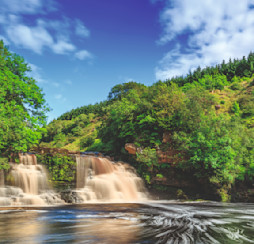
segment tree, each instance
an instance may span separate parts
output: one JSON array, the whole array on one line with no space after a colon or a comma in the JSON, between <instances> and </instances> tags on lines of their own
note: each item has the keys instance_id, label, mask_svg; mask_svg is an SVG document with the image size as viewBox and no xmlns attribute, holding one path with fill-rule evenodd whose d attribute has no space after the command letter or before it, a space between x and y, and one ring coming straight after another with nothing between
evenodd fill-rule
<instances>
[{"instance_id":1,"label":"tree","mask_svg":"<svg viewBox=\"0 0 254 244\"><path fill-rule=\"evenodd\" d=\"M109 100L116 99L121 99L122 97L123 96L127 94L130 90L134 89L139 90L137 89L141 89L145 87L144 85L133 81L131 81L126 83L120 84L119 84L113 87L109 93L108 98Z\"/></svg>"},{"instance_id":2,"label":"tree","mask_svg":"<svg viewBox=\"0 0 254 244\"><path fill-rule=\"evenodd\" d=\"M37 85L35 80L27 75L27 72L31 71L30 67L25 63L24 59L16 54L11 53L1 40L0 42L0 154L8 156L11 152L27 151L29 147L37 143L38 143L44 129L43 127L46 123L46 113L49 109L44 98L42 91Z\"/></svg>"}]
</instances>

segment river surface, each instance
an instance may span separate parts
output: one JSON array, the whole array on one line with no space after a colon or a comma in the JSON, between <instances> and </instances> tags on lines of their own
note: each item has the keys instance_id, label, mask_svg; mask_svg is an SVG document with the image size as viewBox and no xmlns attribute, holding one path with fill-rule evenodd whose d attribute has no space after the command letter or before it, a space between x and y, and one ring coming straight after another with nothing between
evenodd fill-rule
<instances>
[{"instance_id":1,"label":"river surface","mask_svg":"<svg viewBox=\"0 0 254 244\"><path fill-rule=\"evenodd\" d=\"M254 243L254 204L224 204L212 202L200 203L158 202L149 202L151 203L139 204L134 203L126 204L95 204L69 205L54 207L32 207L0 208L0 243L84 243L101 244L105 243L112 244L142 243L146 244L153 243L209 243L213 244L220 243Z\"/></svg>"}]
</instances>

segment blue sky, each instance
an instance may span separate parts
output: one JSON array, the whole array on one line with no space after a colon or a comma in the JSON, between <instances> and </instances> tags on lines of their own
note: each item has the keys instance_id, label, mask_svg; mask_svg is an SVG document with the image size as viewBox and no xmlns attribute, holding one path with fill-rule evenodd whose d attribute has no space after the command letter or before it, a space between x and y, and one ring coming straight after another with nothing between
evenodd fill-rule
<instances>
[{"instance_id":1,"label":"blue sky","mask_svg":"<svg viewBox=\"0 0 254 244\"><path fill-rule=\"evenodd\" d=\"M65 112L77 107L98 102L106 99L110 90L114 85L132 80L150 85L160 79L164 80L173 76L184 74L200 65L202 67L219 63L224 59L239 58L254 50L254 0L248 0L180 0L74 0L0 0L0 38L9 46L10 50L24 57L33 70L31 74L42 88L48 103L52 110L49 114L49 121Z\"/></svg>"}]
</instances>

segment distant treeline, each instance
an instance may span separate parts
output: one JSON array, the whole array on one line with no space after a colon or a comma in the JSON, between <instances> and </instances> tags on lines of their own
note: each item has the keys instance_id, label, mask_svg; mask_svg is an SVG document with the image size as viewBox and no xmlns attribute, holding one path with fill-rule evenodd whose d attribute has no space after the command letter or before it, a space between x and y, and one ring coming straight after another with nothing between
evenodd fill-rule
<instances>
[{"instance_id":1,"label":"distant treeline","mask_svg":"<svg viewBox=\"0 0 254 244\"><path fill-rule=\"evenodd\" d=\"M202 78L206 75L212 75L210 76L219 75L225 75L228 81L231 81L235 76L242 77L251 77L254 72L254 53L250 52L247 59L246 59L245 55L242 59L234 59L232 62L232 59L229 59L229 62L226 63L224 59L222 63L212 67L208 67L201 69L200 66L194 71L192 73L191 70L187 76L180 76L174 77L165 81L168 84L175 83L179 85L179 86L183 86L187 83L192 83L195 81L197 81Z\"/></svg>"},{"instance_id":2,"label":"distant treeline","mask_svg":"<svg viewBox=\"0 0 254 244\"><path fill-rule=\"evenodd\" d=\"M223 89L224 86L229 84L235 82L234 77L251 77L254 73L254 53L250 52L246 60L245 56L241 59L231 59L226 63L223 59L222 63L215 66L207 67L202 69L199 67L185 76L177 76L162 82L169 86L174 83L181 87L185 86L184 90L188 90L189 88L198 84L209 90L214 89ZM80 107L72 110L61 115L57 120L70 120L75 118L81 114L87 114L92 113L102 117L105 113L105 107L109 105L111 102L121 98L123 94L126 94L129 90L138 88L145 87L145 85L134 82L129 82L127 83L119 84L113 87L110 92L107 100L97 103L93 105L91 104ZM158 81L159 84L163 81Z\"/></svg>"},{"instance_id":3,"label":"distant treeline","mask_svg":"<svg viewBox=\"0 0 254 244\"><path fill-rule=\"evenodd\" d=\"M91 113L95 114L99 116L101 116L105 113L104 112L103 108L107 106L109 102L107 101L102 101L104 102L100 102L93 105L91 104L80 107L72 110L63 114L59 117L58 116L57 120L71 120L75 118L81 114L87 114Z\"/></svg>"},{"instance_id":4,"label":"distant treeline","mask_svg":"<svg viewBox=\"0 0 254 244\"><path fill-rule=\"evenodd\" d=\"M109 99L95 104L93 105L91 104L80 107L72 110L63 114L59 117L58 116L57 120L71 120L75 118L81 114L87 114L91 113L96 115L99 116L103 116L105 113L105 108L109 105L114 101L118 99L121 99L122 95L127 93L128 91L132 89L136 89L141 87L145 87L145 85L134 82L129 82L127 83L119 84L113 87L109 93L108 98Z\"/></svg>"}]
</instances>

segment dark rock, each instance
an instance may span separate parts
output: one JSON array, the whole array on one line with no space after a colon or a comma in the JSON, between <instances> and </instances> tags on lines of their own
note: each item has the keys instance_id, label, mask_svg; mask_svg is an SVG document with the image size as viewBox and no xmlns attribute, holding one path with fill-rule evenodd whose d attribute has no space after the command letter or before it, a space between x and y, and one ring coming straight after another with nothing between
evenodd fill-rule
<instances>
[{"instance_id":1,"label":"dark rock","mask_svg":"<svg viewBox=\"0 0 254 244\"><path fill-rule=\"evenodd\" d=\"M218 110L221 108L221 105L215 105L215 109Z\"/></svg>"},{"instance_id":2,"label":"dark rock","mask_svg":"<svg viewBox=\"0 0 254 244\"><path fill-rule=\"evenodd\" d=\"M65 190L60 193L61 197L61 199L65 201L67 203L73 203L71 204L78 203L82 203L83 201L83 200L78 194L75 190Z\"/></svg>"}]
</instances>

